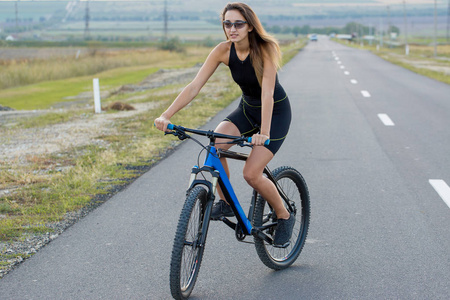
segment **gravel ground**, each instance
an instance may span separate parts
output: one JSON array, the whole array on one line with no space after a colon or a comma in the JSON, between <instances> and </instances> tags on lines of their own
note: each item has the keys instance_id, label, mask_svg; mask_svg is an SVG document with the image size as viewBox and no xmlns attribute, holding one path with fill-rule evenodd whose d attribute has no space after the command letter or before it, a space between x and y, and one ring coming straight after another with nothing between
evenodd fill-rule
<instances>
[{"instance_id":1,"label":"gravel ground","mask_svg":"<svg viewBox=\"0 0 450 300\"><path fill-rule=\"evenodd\" d=\"M122 111L112 114L97 114L93 116L82 116L77 120L60 124L47 126L43 128L13 129L11 125L21 118L26 118L40 114L47 113L55 110L20 111L8 110L2 106L0 110L0 123L2 134L0 134L0 162L27 163L26 156L33 155L59 153L72 147L98 143L103 141L95 138L101 135L114 134L114 119L129 117L147 110L151 110L160 103L147 102L133 104L136 110ZM108 194L95 196L89 205L78 211L67 213L62 221L45 225L53 231L39 234L28 234L19 241L13 242L0 242L0 279L15 267L57 237L66 229L121 190L149 168L144 166L133 169L136 173L136 177L121 185L110 186ZM151 75L139 84L122 86L119 90L120 93L132 93L138 91L143 91L160 87L170 84L184 83L194 77L201 65L197 65L191 68L171 70L161 70ZM83 94L75 96L77 103L88 101L92 102L92 96ZM7 187L0 190L0 196L14 192L18 187ZM74 107L57 109L57 111L63 111ZM7 217L0 214L0 219Z\"/></svg>"}]
</instances>

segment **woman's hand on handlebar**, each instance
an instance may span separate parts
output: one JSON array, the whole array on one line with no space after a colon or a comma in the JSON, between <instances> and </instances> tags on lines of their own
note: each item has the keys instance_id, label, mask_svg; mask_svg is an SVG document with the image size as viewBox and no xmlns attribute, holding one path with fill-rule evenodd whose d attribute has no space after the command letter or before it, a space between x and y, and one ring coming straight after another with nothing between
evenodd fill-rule
<instances>
[{"instance_id":1,"label":"woman's hand on handlebar","mask_svg":"<svg viewBox=\"0 0 450 300\"><path fill-rule=\"evenodd\" d=\"M260 146L264 145L265 141L270 139L270 137L266 135L257 133L253 135L251 140L251 144L256 146Z\"/></svg>"},{"instance_id":2,"label":"woman's hand on handlebar","mask_svg":"<svg viewBox=\"0 0 450 300\"><path fill-rule=\"evenodd\" d=\"M161 116L155 119L154 123L157 129L162 130L160 131L166 132L168 124L171 124L170 120L162 115Z\"/></svg>"}]
</instances>

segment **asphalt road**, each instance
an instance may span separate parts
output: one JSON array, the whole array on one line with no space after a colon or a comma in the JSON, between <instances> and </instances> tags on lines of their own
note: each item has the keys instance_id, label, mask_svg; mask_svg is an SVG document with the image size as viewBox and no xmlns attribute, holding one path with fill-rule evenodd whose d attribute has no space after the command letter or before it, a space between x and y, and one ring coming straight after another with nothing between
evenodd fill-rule
<instances>
[{"instance_id":1,"label":"asphalt road","mask_svg":"<svg viewBox=\"0 0 450 300\"><path fill-rule=\"evenodd\" d=\"M236 242L233 232L219 222L212 222L199 278L191 299L448 299L450 294L450 175L450 86L421 76L384 61L369 52L348 48L321 38L317 43L311 43L280 72L280 79L291 100L294 116L288 140L269 166L291 165L301 171L309 186L312 204L312 216L307 243L297 262L287 270L275 272L265 267L259 260L253 245ZM195 164L199 147L189 140L135 182L72 227L0 281L0 299L171 299L168 276L172 242L191 167ZM233 162L232 182L246 206L251 192L239 175L242 164ZM235 104L214 118L206 127L213 129Z\"/></svg>"}]
</instances>

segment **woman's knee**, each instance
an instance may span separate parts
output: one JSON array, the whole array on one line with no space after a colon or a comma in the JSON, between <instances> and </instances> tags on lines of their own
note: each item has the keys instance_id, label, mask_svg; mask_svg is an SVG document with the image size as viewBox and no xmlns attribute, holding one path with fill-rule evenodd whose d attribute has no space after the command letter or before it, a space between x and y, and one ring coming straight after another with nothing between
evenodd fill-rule
<instances>
[{"instance_id":1,"label":"woman's knee","mask_svg":"<svg viewBox=\"0 0 450 300\"><path fill-rule=\"evenodd\" d=\"M227 121L222 121L216 128L214 131L218 133L235 136L240 136L240 133L236 125L231 122ZM223 144L221 143L225 143L229 140L221 139L217 139L216 142L216 147L220 149L226 150L230 148L233 144Z\"/></svg>"},{"instance_id":2,"label":"woman's knee","mask_svg":"<svg viewBox=\"0 0 450 300\"><path fill-rule=\"evenodd\" d=\"M243 174L243 176L247 183L254 188L257 186L258 182L262 176L263 175L257 172L256 172L250 168L246 167L244 167Z\"/></svg>"}]
</instances>

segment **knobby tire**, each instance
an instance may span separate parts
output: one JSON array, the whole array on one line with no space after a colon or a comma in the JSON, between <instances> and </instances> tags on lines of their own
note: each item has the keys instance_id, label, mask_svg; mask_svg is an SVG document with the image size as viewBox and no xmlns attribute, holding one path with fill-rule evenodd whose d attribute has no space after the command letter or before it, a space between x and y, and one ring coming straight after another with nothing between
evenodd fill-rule
<instances>
[{"instance_id":1,"label":"knobby tire","mask_svg":"<svg viewBox=\"0 0 450 300\"><path fill-rule=\"evenodd\" d=\"M196 282L199 272L205 245L199 244L201 238L202 228L209 225L209 220L204 220L207 198L207 192L204 187L196 186L188 194L179 219L173 246L170 269L170 285L172 296L176 299L187 299L190 295Z\"/></svg>"},{"instance_id":2,"label":"knobby tire","mask_svg":"<svg viewBox=\"0 0 450 300\"><path fill-rule=\"evenodd\" d=\"M286 195L294 206L296 211L295 216L296 221L291 239L290 245L285 248L278 248L274 247L265 241L257 237L254 238L256 250L259 257L264 264L271 269L278 270L286 268L293 264L300 254L305 243L309 225L310 215L310 202L308 189L305 181L300 173L293 168L284 166L274 170L272 174L276 181L281 187ZM259 195L256 201L255 209L253 219L253 225L256 227L262 226L275 220L275 215L268 203ZM263 231L267 234L273 236L275 228L273 227Z\"/></svg>"}]
</instances>

